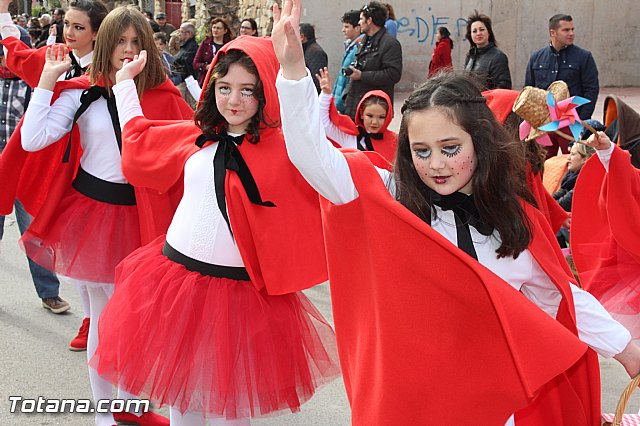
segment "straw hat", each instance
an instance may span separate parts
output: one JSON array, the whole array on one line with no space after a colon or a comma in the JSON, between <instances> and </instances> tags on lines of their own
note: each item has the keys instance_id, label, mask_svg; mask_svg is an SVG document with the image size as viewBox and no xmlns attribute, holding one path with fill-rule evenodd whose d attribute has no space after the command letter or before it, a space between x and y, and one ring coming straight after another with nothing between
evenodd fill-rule
<instances>
[{"instance_id":1,"label":"straw hat","mask_svg":"<svg viewBox=\"0 0 640 426\"><path fill-rule=\"evenodd\" d=\"M537 137L546 133L538 128L552 122L547 101L548 92L551 92L557 103L570 97L568 86L564 81L559 80L552 83L547 90L540 89L535 87L529 86L524 87L515 101L512 110L531 125L531 130L526 140L534 139Z\"/></svg>"}]
</instances>

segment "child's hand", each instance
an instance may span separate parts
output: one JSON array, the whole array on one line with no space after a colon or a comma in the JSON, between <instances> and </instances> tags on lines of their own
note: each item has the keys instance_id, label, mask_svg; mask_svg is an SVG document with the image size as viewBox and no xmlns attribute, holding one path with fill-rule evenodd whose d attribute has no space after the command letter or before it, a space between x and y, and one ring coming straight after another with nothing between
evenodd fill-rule
<instances>
[{"instance_id":1,"label":"child's hand","mask_svg":"<svg viewBox=\"0 0 640 426\"><path fill-rule=\"evenodd\" d=\"M321 90L326 94L332 94L332 88L331 79L327 67L325 67L320 69L318 74L316 74L316 78L318 79Z\"/></svg>"},{"instance_id":2,"label":"child's hand","mask_svg":"<svg viewBox=\"0 0 640 426\"><path fill-rule=\"evenodd\" d=\"M612 142L607 135L603 132L597 132L597 135L592 134L585 143L589 146L598 150L604 150L609 149Z\"/></svg>"},{"instance_id":3,"label":"child's hand","mask_svg":"<svg viewBox=\"0 0 640 426\"><path fill-rule=\"evenodd\" d=\"M301 8L301 0L283 0L282 11L274 1L273 10L274 24L271 36L275 52L282 69L283 75L286 79L297 80L304 78L307 74L299 31Z\"/></svg>"},{"instance_id":4,"label":"child's hand","mask_svg":"<svg viewBox=\"0 0 640 426\"><path fill-rule=\"evenodd\" d=\"M633 378L640 373L640 349L631 341L624 350L613 358L615 359L623 365L629 376Z\"/></svg>"},{"instance_id":5,"label":"child's hand","mask_svg":"<svg viewBox=\"0 0 640 426\"><path fill-rule=\"evenodd\" d=\"M70 69L72 63L69 54L69 50L65 44L58 44L47 47L45 59L45 64L43 68L42 74L46 74L54 77L54 82L61 75Z\"/></svg>"},{"instance_id":6,"label":"child's hand","mask_svg":"<svg viewBox=\"0 0 640 426\"><path fill-rule=\"evenodd\" d=\"M141 73L144 68L146 64L147 58L147 50L142 50L139 55L135 55L132 61L125 60L123 66L120 70L116 72L116 83L119 83L125 80L132 79Z\"/></svg>"}]
</instances>

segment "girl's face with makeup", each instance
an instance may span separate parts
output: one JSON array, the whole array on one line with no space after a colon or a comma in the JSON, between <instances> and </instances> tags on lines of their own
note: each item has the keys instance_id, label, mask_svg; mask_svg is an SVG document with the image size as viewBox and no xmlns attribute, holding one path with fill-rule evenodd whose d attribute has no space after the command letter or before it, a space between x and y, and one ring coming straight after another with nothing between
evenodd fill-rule
<instances>
[{"instance_id":1,"label":"girl's face with makeup","mask_svg":"<svg viewBox=\"0 0 640 426\"><path fill-rule=\"evenodd\" d=\"M412 112L407 124L408 134L414 167L423 182L431 189L442 195L448 195L458 191L467 194L471 194L472 180L477 160L471 136L461 127L445 112L441 109L434 108L428 110Z\"/></svg>"},{"instance_id":2,"label":"girl's face with makeup","mask_svg":"<svg viewBox=\"0 0 640 426\"><path fill-rule=\"evenodd\" d=\"M254 94L257 81L257 77L248 71L243 66L234 63L229 66L228 71L226 75L217 79L214 86L216 103L218 110L228 123L227 131L231 133L245 133L246 129L254 115L257 113L259 103Z\"/></svg>"}]
</instances>

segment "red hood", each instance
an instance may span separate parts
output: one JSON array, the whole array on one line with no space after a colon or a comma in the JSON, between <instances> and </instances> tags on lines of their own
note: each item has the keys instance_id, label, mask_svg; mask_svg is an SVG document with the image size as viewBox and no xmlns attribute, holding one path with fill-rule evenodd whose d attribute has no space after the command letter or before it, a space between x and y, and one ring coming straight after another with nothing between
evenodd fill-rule
<instances>
[{"instance_id":1,"label":"red hood","mask_svg":"<svg viewBox=\"0 0 640 426\"><path fill-rule=\"evenodd\" d=\"M482 92L482 94L487 100L487 104L500 124L503 125L507 117L512 110L514 103L519 94L518 91L507 89L495 89Z\"/></svg>"},{"instance_id":2,"label":"red hood","mask_svg":"<svg viewBox=\"0 0 640 426\"><path fill-rule=\"evenodd\" d=\"M387 129L393 118L393 109L391 101L388 95L384 91L378 90L374 90L366 93L363 97L358 105L356 112L355 120L355 124L360 127L365 128L361 117L363 107L363 103L368 99L372 97L379 97L384 99L387 103L388 109L385 121L381 129L381 133Z\"/></svg>"},{"instance_id":3,"label":"red hood","mask_svg":"<svg viewBox=\"0 0 640 426\"><path fill-rule=\"evenodd\" d=\"M221 53L225 53L231 50L239 50L247 54L252 60L256 66L262 82L266 103L263 111L266 123L280 123L280 111L278 98L275 83L277 75L280 65L274 51L271 39L266 37L240 36L225 45L219 50L210 67L204 82L200 102L204 99L205 89L208 85L211 73Z\"/></svg>"}]
</instances>

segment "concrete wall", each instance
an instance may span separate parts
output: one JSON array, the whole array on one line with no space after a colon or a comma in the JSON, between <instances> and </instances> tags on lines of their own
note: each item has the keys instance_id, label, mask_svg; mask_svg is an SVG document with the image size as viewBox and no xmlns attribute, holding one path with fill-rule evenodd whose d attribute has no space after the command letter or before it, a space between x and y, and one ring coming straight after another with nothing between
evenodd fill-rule
<instances>
[{"instance_id":1,"label":"concrete wall","mask_svg":"<svg viewBox=\"0 0 640 426\"><path fill-rule=\"evenodd\" d=\"M576 32L575 44L592 51L599 69L601 86L640 86L640 2L636 0L620 0L613 2L598 0L544 0L540 1L510 0L486 0L468 1L454 0L400 1L396 0L393 4L399 24L399 39L403 48L404 68L403 77L396 89L406 91L425 80L431 55L435 44L434 29L440 26L447 26L452 34L454 43L453 62L456 69L462 68L469 45L464 39L466 28L465 18L475 9L490 16L499 46L509 57L512 80L516 89L523 85L526 65L532 52L548 44L548 18L558 12L573 15ZM336 76L340 63L343 40L340 19L344 12L351 9L358 9L366 2L349 0L305 0L302 21L314 23L319 43L329 55L331 74Z\"/></svg>"}]
</instances>

